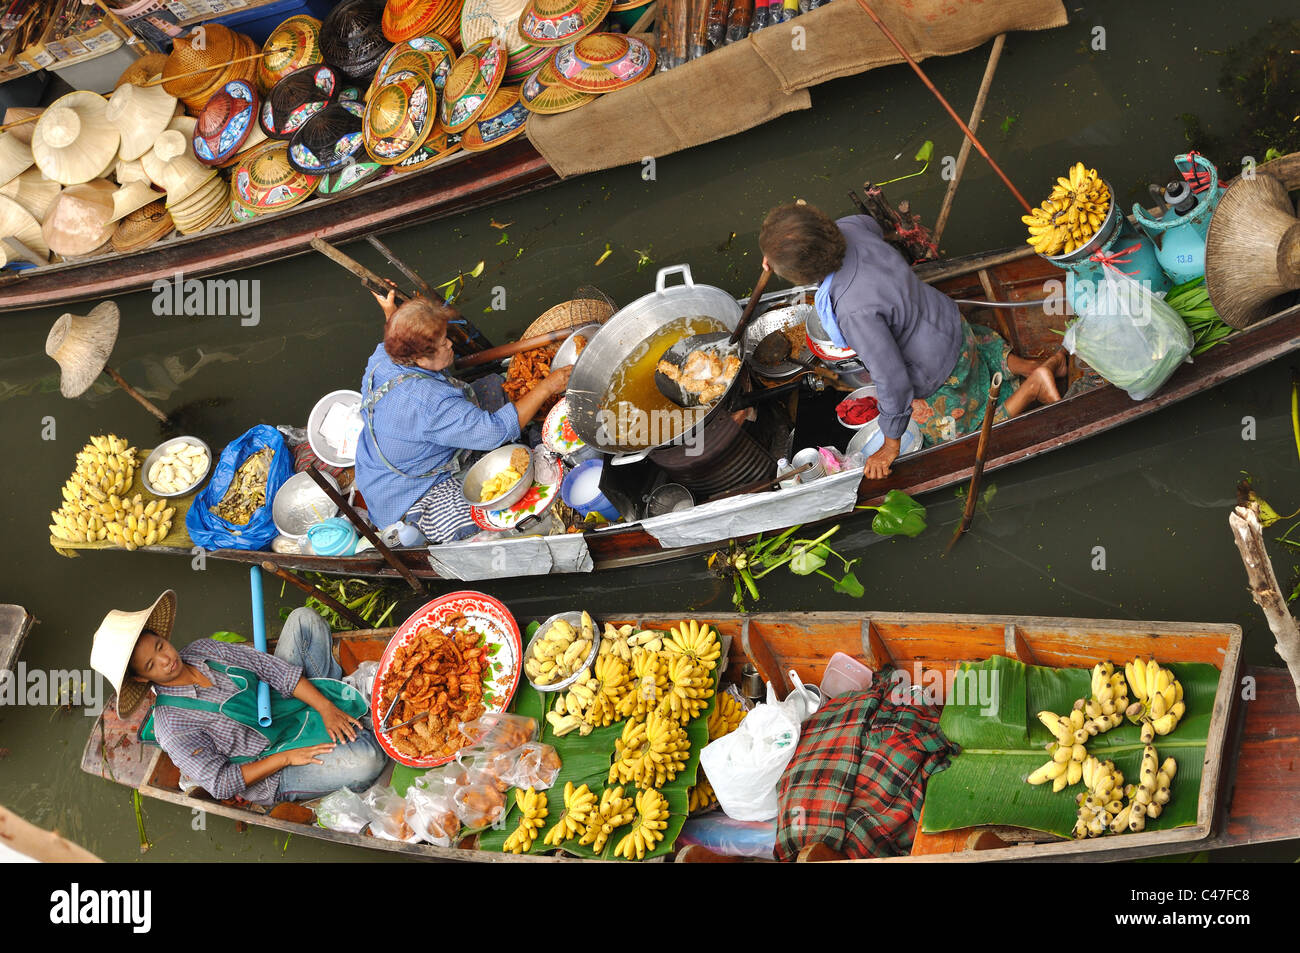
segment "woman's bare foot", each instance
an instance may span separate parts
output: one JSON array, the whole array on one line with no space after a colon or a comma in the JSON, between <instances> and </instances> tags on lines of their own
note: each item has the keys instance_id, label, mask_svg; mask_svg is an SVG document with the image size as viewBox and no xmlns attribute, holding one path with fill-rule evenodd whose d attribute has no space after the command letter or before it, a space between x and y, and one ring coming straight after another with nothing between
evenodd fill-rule
<instances>
[{"instance_id":1,"label":"woman's bare foot","mask_svg":"<svg viewBox=\"0 0 1300 953\"><path fill-rule=\"evenodd\" d=\"M1013 417L1023 412L1034 403L1049 404L1060 400L1060 394L1056 386L1055 378L1049 367L1050 361L1037 367L1023 379L1016 391L1007 400L1005 406L1008 416Z\"/></svg>"}]
</instances>

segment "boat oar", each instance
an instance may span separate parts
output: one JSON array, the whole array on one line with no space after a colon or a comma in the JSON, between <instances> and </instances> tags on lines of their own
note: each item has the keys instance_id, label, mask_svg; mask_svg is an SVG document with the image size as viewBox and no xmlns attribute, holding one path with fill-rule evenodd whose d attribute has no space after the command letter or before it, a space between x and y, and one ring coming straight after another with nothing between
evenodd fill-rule
<instances>
[{"instance_id":1,"label":"boat oar","mask_svg":"<svg viewBox=\"0 0 1300 953\"><path fill-rule=\"evenodd\" d=\"M415 593L421 593L423 588L410 569L401 562L347 501L314 467L309 467L306 471L319 488L334 502L353 525L375 548L395 571L405 579Z\"/></svg>"},{"instance_id":2,"label":"boat oar","mask_svg":"<svg viewBox=\"0 0 1300 953\"><path fill-rule=\"evenodd\" d=\"M410 300L410 296L397 289L393 284L344 253L323 238L316 237L311 240L311 247L356 276L368 290L382 298L391 291L395 293L395 300L400 304Z\"/></svg>"},{"instance_id":3,"label":"boat oar","mask_svg":"<svg viewBox=\"0 0 1300 953\"><path fill-rule=\"evenodd\" d=\"M968 489L965 507L962 519L945 552L945 556L949 553L958 540L968 529L972 521L977 501L979 487L984 467L988 442L1002 382L1002 376L1000 371L993 376L977 445L975 462L971 480Z\"/></svg>"},{"instance_id":4,"label":"boat oar","mask_svg":"<svg viewBox=\"0 0 1300 953\"><path fill-rule=\"evenodd\" d=\"M457 359L454 364L455 369L464 369L500 360L513 355L564 340L575 332L573 327L566 327L540 335L482 351Z\"/></svg>"},{"instance_id":5,"label":"boat oar","mask_svg":"<svg viewBox=\"0 0 1300 953\"><path fill-rule=\"evenodd\" d=\"M257 565L249 566L254 649L265 654L267 650L267 642L265 628L263 592L261 570ZM257 691L257 714L259 726L268 727L272 724L269 686L265 680L259 680Z\"/></svg>"},{"instance_id":6,"label":"boat oar","mask_svg":"<svg viewBox=\"0 0 1300 953\"><path fill-rule=\"evenodd\" d=\"M402 261L386 244L376 236L372 234L366 236L367 242L384 256L386 260L405 276L423 296L436 303L445 304L445 299L416 272Z\"/></svg>"},{"instance_id":7,"label":"boat oar","mask_svg":"<svg viewBox=\"0 0 1300 953\"><path fill-rule=\"evenodd\" d=\"M865 0L857 0L858 4L871 19L884 36L896 49L961 129L964 135L988 162L995 172L1028 214L1032 209L1030 205L987 151L971 129L960 117L904 47Z\"/></svg>"},{"instance_id":8,"label":"boat oar","mask_svg":"<svg viewBox=\"0 0 1300 953\"><path fill-rule=\"evenodd\" d=\"M358 614L317 587L308 583L269 560L261 562L261 568L323 603L348 620L359 630L366 630L372 626Z\"/></svg>"}]
</instances>

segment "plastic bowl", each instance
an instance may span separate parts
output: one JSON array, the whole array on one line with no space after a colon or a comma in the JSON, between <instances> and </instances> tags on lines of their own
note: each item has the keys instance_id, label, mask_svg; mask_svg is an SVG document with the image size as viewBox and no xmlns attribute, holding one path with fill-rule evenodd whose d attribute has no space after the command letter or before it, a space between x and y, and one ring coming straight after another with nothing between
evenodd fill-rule
<instances>
[{"instance_id":1,"label":"plastic bowl","mask_svg":"<svg viewBox=\"0 0 1300 953\"><path fill-rule=\"evenodd\" d=\"M272 502L272 515L274 523L281 535L299 541L305 538L311 527L337 515L339 511L337 505L320 489L306 472L300 472L289 478L278 490ZM322 471L323 475L336 491L340 488L333 476Z\"/></svg>"},{"instance_id":2,"label":"plastic bowl","mask_svg":"<svg viewBox=\"0 0 1300 953\"><path fill-rule=\"evenodd\" d=\"M529 678L529 684L536 690L543 693L563 691L577 681L594 663L599 653L601 642L601 630L593 618L592 625L594 634L592 647L582 666L572 675L563 680L552 684L542 685L534 682ZM533 644L544 635L557 620L568 621L576 631L581 632L582 611L569 611L555 614L541 623L526 646L522 657L525 661L532 657ZM522 661L519 670L524 671Z\"/></svg>"},{"instance_id":3,"label":"plastic bowl","mask_svg":"<svg viewBox=\"0 0 1300 953\"><path fill-rule=\"evenodd\" d=\"M877 418L857 430L846 448L845 457L851 457L856 453L860 453L864 460L883 446L884 438ZM918 424L911 419L901 441L899 458L923 449L923 438Z\"/></svg>"},{"instance_id":4,"label":"plastic bowl","mask_svg":"<svg viewBox=\"0 0 1300 953\"><path fill-rule=\"evenodd\" d=\"M330 409L335 403L351 403L359 409L363 398L358 391L344 389L332 392L321 398L313 408L309 416L307 427L309 445L317 457L328 465L336 467L352 467L355 463L355 458L342 457L321 436L319 429Z\"/></svg>"},{"instance_id":5,"label":"plastic bowl","mask_svg":"<svg viewBox=\"0 0 1300 953\"><path fill-rule=\"evenodd\" d=\"M505 509L521 499L534 484L535 468L532 455L524 445L508 444L488 453L469 469L462 484L462 491L466 500L472 505L490 511ZM520 479L511 487L496 497L482 502L479 501L483 485L493 476L508 468L514 449L522 449L529 453L527 468Z\"/></svg>"},{"instance_id":6,"label":"plastic bowl","mask_svg":"<svg viewBox=\"0 0 1300 953\"><path fill-rule=\"evenodd\" d=\"M841 425L851 430L859 430L874 422L878 418L875 418L862 424L855 425L845 422L839 413L839 407L848 401L870 396L875 398L877 389L874 384L861 387L851 392L836 408L836 418Z\"/></svg>"},{"instance_id":7,"label":"plastic bowl","mask_svg":"<svg viewBox=\"0 0 1300 953\"><path fill-rule=\"evenodd\" d=\"M181 436L162 443L149 454L140 470L142 485L151 494L160 498L178 498L189 494L202 484L211 470L213 463L211 448L202 439L192 436ZM207 454L207 466L191 485L182 491L166 493L155 488L148 477L149 470L158 459L185 442L200 447Z\"/></svg>"}]
</instances>

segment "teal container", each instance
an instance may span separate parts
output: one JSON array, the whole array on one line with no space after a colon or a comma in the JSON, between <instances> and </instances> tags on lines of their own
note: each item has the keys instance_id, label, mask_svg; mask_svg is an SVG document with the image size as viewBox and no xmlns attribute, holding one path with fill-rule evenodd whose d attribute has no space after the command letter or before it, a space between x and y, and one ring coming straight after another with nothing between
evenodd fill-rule
<instances>
[{"instance_id":1,"label":"teal container","mask_svg":"<svg viewBox=\"0 0 1300 953\"><path fill-rule=\"evenodd\" d=\"M1153 241L1160 266L1176 285L1204 277L1206 237L1213 213L1223 192L1219 184L1216 166L1205 157L1195 154L1185 154L1175 157L1175 166L1185 175L1195 172L1198 180L1209 182L1199 195L1180 181L1172 184L1166 193L1171 205L1160 218L1152 216L1139 204L1133 205L1133 216L1144 233Z\"/></svg>"}]
</instances>

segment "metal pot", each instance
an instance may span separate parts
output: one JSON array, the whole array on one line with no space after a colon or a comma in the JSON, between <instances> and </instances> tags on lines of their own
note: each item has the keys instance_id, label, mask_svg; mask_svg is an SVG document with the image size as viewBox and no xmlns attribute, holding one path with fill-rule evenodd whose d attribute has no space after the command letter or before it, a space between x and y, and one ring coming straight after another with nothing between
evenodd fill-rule
<instances>
[{"instance_id":1,"label":"metal pot","mask_svg":"<svg viewBox=\"0 0 1300 953\"><path fill-rule=\"evenodd\" d=\"M806 371L805 364L812 356L807 344L806 336L802 347L787 360L772 366L762 365L752 360L755 348L770 333L804 324L806 329L808 318L815 315L815 308L806 304L795 304L784 307L774 308L754 318L745 330L742 339L743 356L755 374L771 380L784 380Z\"/></svg>"},{"instance_id":2,"label":"metal pot","mask_svg":"<svg viewBox=\"0 0 1300 953\"><path fill-rule=\"evenodd\" d=\"M617 370L638 355L638 351L664 326L683 317L702 315L716 319L728 330L735 330L742 311L735 299L719 288L693 282L689 265L682 264L662 269L657 273L655 291L636 300L619 311L600 327L576 361L567 390L570 424L586 444L614 457L613 463L630 463L644 458L652 449L686 442L692 432L714 413L722 412L729 402L726 394L707 408L682 409L686 424L676 437L647 446L621 445L613 431L602 418L603 403ZM670 275L680 275L684 284L668 287L667 280ZM738 375L731 383L727 395L739 379Z\"/></svg>"}]
</instances>

